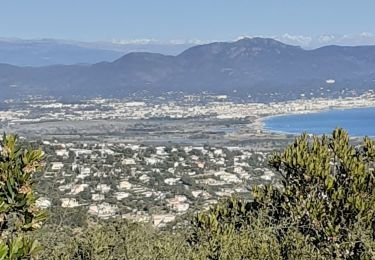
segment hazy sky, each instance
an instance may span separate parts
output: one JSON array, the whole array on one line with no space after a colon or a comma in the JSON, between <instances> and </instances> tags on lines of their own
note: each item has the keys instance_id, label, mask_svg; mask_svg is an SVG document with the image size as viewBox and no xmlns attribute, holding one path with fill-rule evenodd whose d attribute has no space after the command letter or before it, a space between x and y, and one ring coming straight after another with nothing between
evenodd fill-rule
<instances>
[{"instance_id":1,"label":"hazy sky","mask_svg":"<svg viewBox=\"0 0 375 260\"><path fill-rule=\"evenodd\" d=\"M0 0L0 37L37 38L54 38L89 41L104 40L108 41L112 40L153 39L164 41L181 39L186 40L230 40L242 35L272 36L285 35L300 36L316 36L324 34L353 35L358 35L365 32L371 35L375 32L375 0L223 0L53 0Z\"/></svg>"}]
</instances>

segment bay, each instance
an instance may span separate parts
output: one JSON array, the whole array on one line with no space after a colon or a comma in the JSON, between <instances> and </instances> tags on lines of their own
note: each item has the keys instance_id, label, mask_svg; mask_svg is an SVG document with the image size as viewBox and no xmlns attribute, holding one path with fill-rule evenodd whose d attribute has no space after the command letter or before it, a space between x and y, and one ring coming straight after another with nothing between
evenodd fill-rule
<instances>
[{"instance_id":1,"label":"bay","mask_svg":"<svg viewBox=\"0 0 375 260\"><path fill-rule=\"evenodd\" d=\"M264 120L266 130L270 131L294 134L299 134L305 132L318 135L325 134L331 134L336 127L340 127L346 129L351 136L368 136L375 137L375 107L368 108L363 108L343 109L339 110L334 109L326 111L314 113L277 116L273 116L269 117Z\"/></svg>"}]
</instances>

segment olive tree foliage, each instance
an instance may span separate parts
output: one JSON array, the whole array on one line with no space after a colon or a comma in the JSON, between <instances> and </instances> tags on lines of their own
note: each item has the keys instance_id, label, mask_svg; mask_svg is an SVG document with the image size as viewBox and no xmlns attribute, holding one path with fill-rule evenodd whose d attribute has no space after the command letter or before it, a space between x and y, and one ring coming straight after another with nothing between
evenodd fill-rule
<instances>
[{"instance_id":1,"label":"olive tree foliage","mask_svg":"<svg viewBox=\"0 0 375 260\"><path fill-rule=\"evenodd\" d=\"M39 244L28 236L28 232L36 229L40 227L42 222L45 218L45 212L36 207L35 203L36 199L33 192L33 182L32 178L34 174L40 172L43 168L44 163L43 160L44 155L41 150L37 150L21 148L17 142L17 136L13 135L4 135L0 143L0 259L8 259L35 258L39 248Z\"/></svg>"},{"instance_id":2,"label":"olive tree foliage","mask_svg":"<svg viewBox=\"0 0 375 260\"><path fill-rule=\"evenodd\" d=\"M336 129L331 136L315 137L310 138L307 134L303 134L282 152L273 154L269 161L270 166L283 177L281 188L276 188L271 185L254 187L253 192L253 201L246 201L236 198L232 198L224 203L217 205L208 212L198 214L193 222L194 230L191 240L192 244L199 245L206 241L213 241L214 236L222 236L228 234L228 229L238 233L244 230L264 230L254 237L259 240L252 240L259 245L251 245L257 250L261 249L262 255L272 254L284 259L321 258L344 258L351 259L366 258L371 259L375 257L375 146L374 141L366 137L361 145L355 147L350 143L348 133L341 129ZM220 258L224 244L217 243L212 245L211 249L216 255L213 259Z\"/></svg>"}]
</instances>

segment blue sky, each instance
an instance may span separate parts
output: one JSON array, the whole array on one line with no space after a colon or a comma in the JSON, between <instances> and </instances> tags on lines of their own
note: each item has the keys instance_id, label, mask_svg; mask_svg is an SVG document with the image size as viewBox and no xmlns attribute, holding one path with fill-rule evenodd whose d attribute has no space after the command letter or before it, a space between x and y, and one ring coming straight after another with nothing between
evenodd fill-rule
<instances>
[{"instance_id":1,"label":"blue sky","mask_svg":"<svg viewBox=\"0 0 375 260\"><path fill-rule=\"evenodd\" d=\"M364 32L371 35L375 33L375 0L257 0L132 0L29 0L25 1L17 0L0 0L0 37L37 38L54 38L87 41L110 41L114 39L153 39L164 41L179 39L220 40L231 40L241 35L268 36L293 35L316 36L325 34L348 35L358 35Z\"/></svg>"}]
</instances>

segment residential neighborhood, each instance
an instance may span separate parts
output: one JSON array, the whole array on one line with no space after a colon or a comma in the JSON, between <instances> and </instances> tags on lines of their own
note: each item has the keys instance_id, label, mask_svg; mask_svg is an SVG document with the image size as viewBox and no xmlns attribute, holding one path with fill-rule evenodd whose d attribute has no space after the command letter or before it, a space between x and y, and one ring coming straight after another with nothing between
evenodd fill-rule
<instances>
[{"instance_id":1,"label":"residential neighborhood","mask_svg":"<svg viewBox=\"0 0 375 260\"><path fill-rule=\"evenodd\" d=\"M44 208L55 207L69 208L82 207L86 209L89 214L105 218L114 216L141 221L150 221L157 226L162 226L172 221L178 216L203 208L207 208L221 198L235 193L246 197L250 196L250 188L253 184L277 182L275 175L267 166L266 160L269 152L254 151L241 147L225 147L172 145L168 146L150 146L121 143L101 143L97 144L81 142L73 143L63 143L56 140L52 142L44 141L43 145L48 155L46 172L38 179L39 206Z\"/></svg>"}]
</instances>

